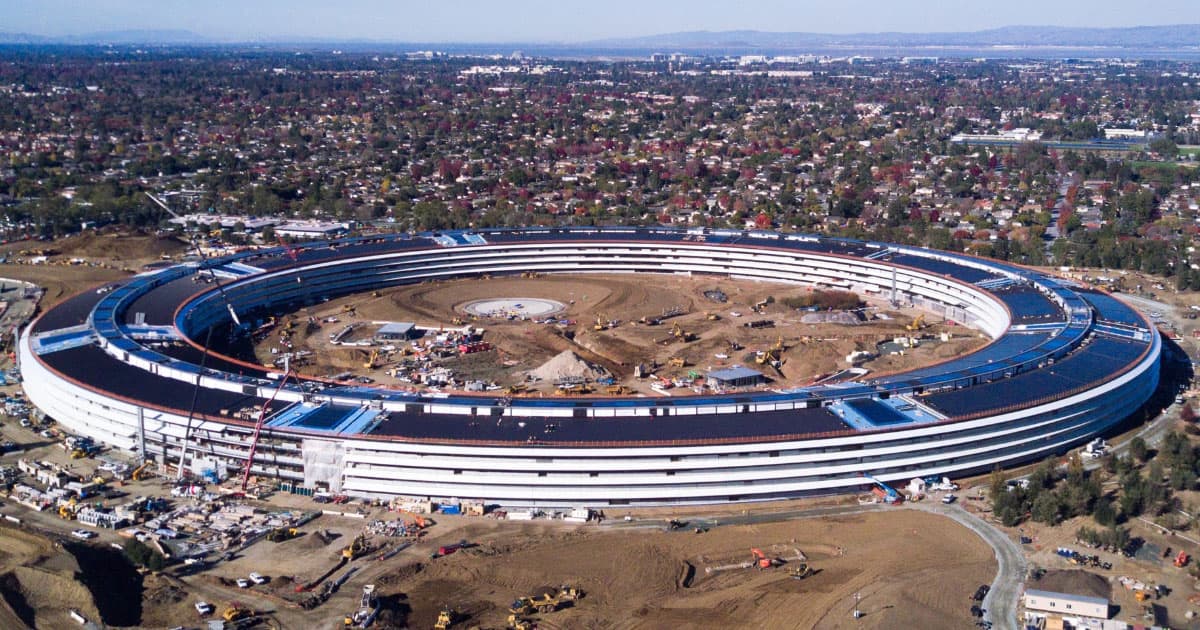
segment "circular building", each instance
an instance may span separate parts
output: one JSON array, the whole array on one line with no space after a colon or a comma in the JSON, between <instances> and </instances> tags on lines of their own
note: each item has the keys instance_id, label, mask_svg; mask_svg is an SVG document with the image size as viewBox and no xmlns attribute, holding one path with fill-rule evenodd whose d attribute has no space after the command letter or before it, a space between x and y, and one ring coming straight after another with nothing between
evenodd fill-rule
<instances>
[{"instance_id":1,"label":"circular building","mask_svg":"<svg viewBox=\"0 0 1200 630\"><path fill-rule=\"evenodd\" d=\"M860 489L868 476L885 481L982 472L1063 452L1115 426L1145 403L1158 384L1161 338L1140 314L1105 293L1003 263L926 249L814 236L734 230L528 228L363 238L253 251L149 272L69 299L36 319L21 336L19 354L29 399L70 431L197 473L238 474L252 453L252 473L352 495L474 499L511 506L612 506L751 501ZM978 351L905 373L786 390L661 398L508 398L494 394L438 394L315 379L281 379L281 374L204 349L217 334L343 295L436 279L529 274L593 273L698 274L870 292L984 332L993 341Z\"/></svg>"}]
</instances>

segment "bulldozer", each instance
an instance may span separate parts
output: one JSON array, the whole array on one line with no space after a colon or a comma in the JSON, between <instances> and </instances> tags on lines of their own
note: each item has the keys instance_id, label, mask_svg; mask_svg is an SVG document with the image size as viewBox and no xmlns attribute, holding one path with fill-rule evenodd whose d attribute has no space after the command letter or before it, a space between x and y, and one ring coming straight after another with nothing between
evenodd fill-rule
<instances>
[{"instance_id":1,"label":"bulldozer","mask_svg":"<svg viewBox=\"0 0 1200 630\"><path fill-rule=\"evenodd\" d=\"M353 560L361 556L369 550L368 544L364 534L359 534L350 545L344 548L342 553L342 557L347 560Z\"/></svg>"},{"instance_id":2,"label":"bulldozer","mask_svg":"<svg viewBox=\"0 0 1200 630\"><path fill-rule=\"evenodd\" d=\"M455 612L448 608L444 608L440 611L434 626L434 630L448 630L454 622Z\"/></svg>"},{"instance_id":3,"label":"bulldozer","mask_svg":"<svg viewBox=\"0 0 1200 630\"><path fill-rule=\"evenodd\" d=\"M801 580L811 576L815 573L812 567L806 563L802 562L797 564L794 568L790 569L789 574L793 579Z\"/></svg>"},{"instance_id":4,"label":"bulldozer","mask_svg":"<svg viewBox=\"0 0 1200 630\"><path fill-rule=\"evenodd\" d=\"M272 542L282 542L296 537L300 534L297 528L285 528L281 527L273 530L267 535L267 539Z\"/></svg>"},{"instance_id":5,"label":"bulldozer","mask_svg":"<svg viewBox=\"0 0 1200 630\"><path fill-rule=\"evenodd\" d=\"M515 630L532 630L534 626L532 621L514 614L510 614L507 619L508 628Z\"/></svg>"},{"instance_id":6,"label":"bulldozer","mask_svg":"<svg viewBox=\"0 0 1200 630\"><path fill-rule=\"evenodd\" d=\"M671 357L667 362L672 366L681 368L686 367L687 363L686 359L682 357Z\"/></svg>"},{"instance_id":7,"label":"bulldozer","mask_svg":"<svg viewBox=\"0 0 1200 630\"><path fill-rule=\"evenodd\" d=\"M705 314L706 319L710 321L719 321L720 317L717 313L707 312Z\"/></svg>"}]
</instances>

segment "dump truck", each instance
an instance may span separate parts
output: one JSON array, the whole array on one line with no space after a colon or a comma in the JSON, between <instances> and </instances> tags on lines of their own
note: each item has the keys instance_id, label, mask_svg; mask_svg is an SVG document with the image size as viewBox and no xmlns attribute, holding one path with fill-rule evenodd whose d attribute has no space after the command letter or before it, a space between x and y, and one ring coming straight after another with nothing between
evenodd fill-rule
<instances>
[{"instance_id":1,"label":"dump truck","mask_svg":"<svg viewBox=\"0 0 1200 630\"><path fill-rule=\"evenodd\" d=\"M514 601L509 610L510 614L514 616L529 615L535 613L550 613L562 608L566 603L575 601L583 596L582 591L577 588L568 586L561 586L556 593L545 593L536 597L521 597Z\"/></svg>"}]
</instances>

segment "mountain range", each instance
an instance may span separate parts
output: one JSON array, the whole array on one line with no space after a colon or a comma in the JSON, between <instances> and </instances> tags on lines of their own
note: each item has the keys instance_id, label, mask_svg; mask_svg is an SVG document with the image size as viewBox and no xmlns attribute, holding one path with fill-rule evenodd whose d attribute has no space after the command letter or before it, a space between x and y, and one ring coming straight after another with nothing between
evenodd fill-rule
<instances>
[{"instance_id":1,"label":"mountain range","mask_svg":"<svg viewBox=\"0 0 1200 630\"><path fill-rule=\"evenodd\" d=\"M1146 50L1197 50L1200 45L1200 24L1189 25L1089 28L1046 26L1013 26L969 32L908 33L895 32L834 34L800 32L775 32L750 30L681 32L637 37L612 38L582 42L497 42L495 46L551 47L557 50L659 50L703 52L732 51L787 52L836 48L887 48L910 49L949 47L979 48L996 47L1137 49ZM481 46L465 42L446 44L360 39L350 40L309 36L286 37L278 36L238 41L208 36L185 30L123 30L60 36L48 36L0 31L0 44L17 45L210 45L233 44L333 44L344 43L390 45L418 44L424 47Z\"/></svg>"}]
</instances>

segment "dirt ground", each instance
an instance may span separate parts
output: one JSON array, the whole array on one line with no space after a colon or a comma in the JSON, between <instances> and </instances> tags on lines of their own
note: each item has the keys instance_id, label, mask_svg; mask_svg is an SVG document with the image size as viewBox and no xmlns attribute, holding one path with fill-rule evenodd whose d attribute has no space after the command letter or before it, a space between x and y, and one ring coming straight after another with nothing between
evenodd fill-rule
<instances>
[{"instance_id":1,"label":"dirt ground","mask_svg":"<svg viewBox=\"0 0 1200 630\"><path fill-rule=\"evenodd\" d=\"M0 627L9 628L31 627L48 628L79 627L68 615L68 610L76 610L89 620L98 621L100 616L92 595L86 587L75 578L81 567L75 557L47 538L6 526L0 526Z\"/></svg>"},{"instance_id":2,"label":"dirt ground","mask_svg":"<svg viewBox=\"0 0 1200 630\"><path fill-rule=\"evenodd\" d=\"M278 609L274 617L287 628L303 619L317 627L355 609L362 583L375 583L384 603L379 628L430 627L444 606L456 611L455 627L506 628L507 608L514 599L567 584L582 589L586 595L571 608L534 616L541 628L836 628L963 627L970 624L970 596L978 585L991 582L996 570L992 552L982 541L945 518L923 512L898 510L743 526L721 526L697 535L689 529L667 533L658 527L577 525L541 522L522 523L440 516L428 539L386 561L358 560L356 573L331 600L312 612ZM281 544L259 544L213 573L231 577L270 566L273 584L242 593L286 598L294 583L310 579L337 563L337 553L362 522L324 516L305 528L305 536ZM795 563L800 551L817 573L801 581L790 578L788 564L767 570L739 567L709 574L704 569L749 561L751 546ZM467 540L476 546L440 559L429 558L438 545ZM312 532L330 527L342 537L323 545ZM854 593L860 593L863 619L853 621ZM188 581L213 583L202 576Z\"/></svg>"},{"instance_id":3,"label":"dirt ground","mask_svg":"<svg viewBox=\"0 0 1200 630\"><path fill-rule=\"evenodd\" d=\"M320 326L297 326L293 338L295 348L314 352L309 364L300 368L301 374L325 377L347 371L375 379L385 386L399 383L384 372L402 358L398 353L372 370L363 369L372 348L335 346L328 335L352 323L367 324L355 337L367 337L373 324L386 321L410 321L433 329L454 327L456 321L481 328L495 350L440 361L464 380L483 380L506 386L524 382L525 374L564 350L572 350L586 361L602 366L634 394L654 394L647 382L632 378L635 365L657 366L655 376L672 378L741 364L765 372L771 380L767 387L800 386L850 366L845 357L855 351L877 351L877 343L910 334L906 327L918 313L871 303L865 311L866 319L859 325L801 323L803 314L780 303L783 298L803 295L809 289L792 285L738 281L721 278L656 275L551 275L534 278L511 277L426 283L341 298L297 313L291 318L300 324L312 317ZM875 374L903 370L949 359L982 346L988 341L975 331L943 322L931 322L921 330L922 344L902 354L885 354L861 365ZM568 306L558 317L573 323L563 326L497 318L472 318L465 313L462 306L480 298L549 298ZM275 328L255 348L257 362L271 363L273 349L280 352L279 331L289 319L280 317ZM782 343L780 370L756 362L754 354ZM720 289L730 297L727 303L716 303L703 295L709 289ZM674 309L681 313L652 326L640 321L659 317ZM750 321L771 319L775 326L753 329L746 326ZM750 307L770 296L777 300L756 313ZM534 393L551 393L552 382L532 385ZM693 341L681 341L672 333L675 325ZM685 367L670 366L671 358L683 358ZM951 335L946 343L938 338L942 331ZM605 330L594 330L597 322L602 322ZM892 319L874 319L879 312Z\"/></svg>"},{"instance_id":4,"label":"dirt ground","mask_svg":"<svg viewBox=\"0 0 1200 630\"><path fill-rule=\"evenodd\" d=\"M899 511L823 519L715 528L705 533L650 531L617 531L587 526L569 529L531 525L476 534L472 525L462 531L469 540L481 540L478 547L436 560L423 559L377 581L381 590L412 610L404 621L415 628L430 625L443 605L455 609L464 626L503 627L509 603L517 597L567 583L587 593L573 608L537 616L542 628L712 628L961 627L970 623L968 599L976 587L994 577L995 563L986 544L946 519L918 512ZM818 573L803 580L791 579L785 566L771 569L737 568L707 575L704 569L750 560L750 547L759 547L771 555L794 557L799 549ZM855 625L852 615L854 593L860 593L863 618ZM400 607L390 611L390 623L400 624Z\"/></svg>"}]
</instances>

